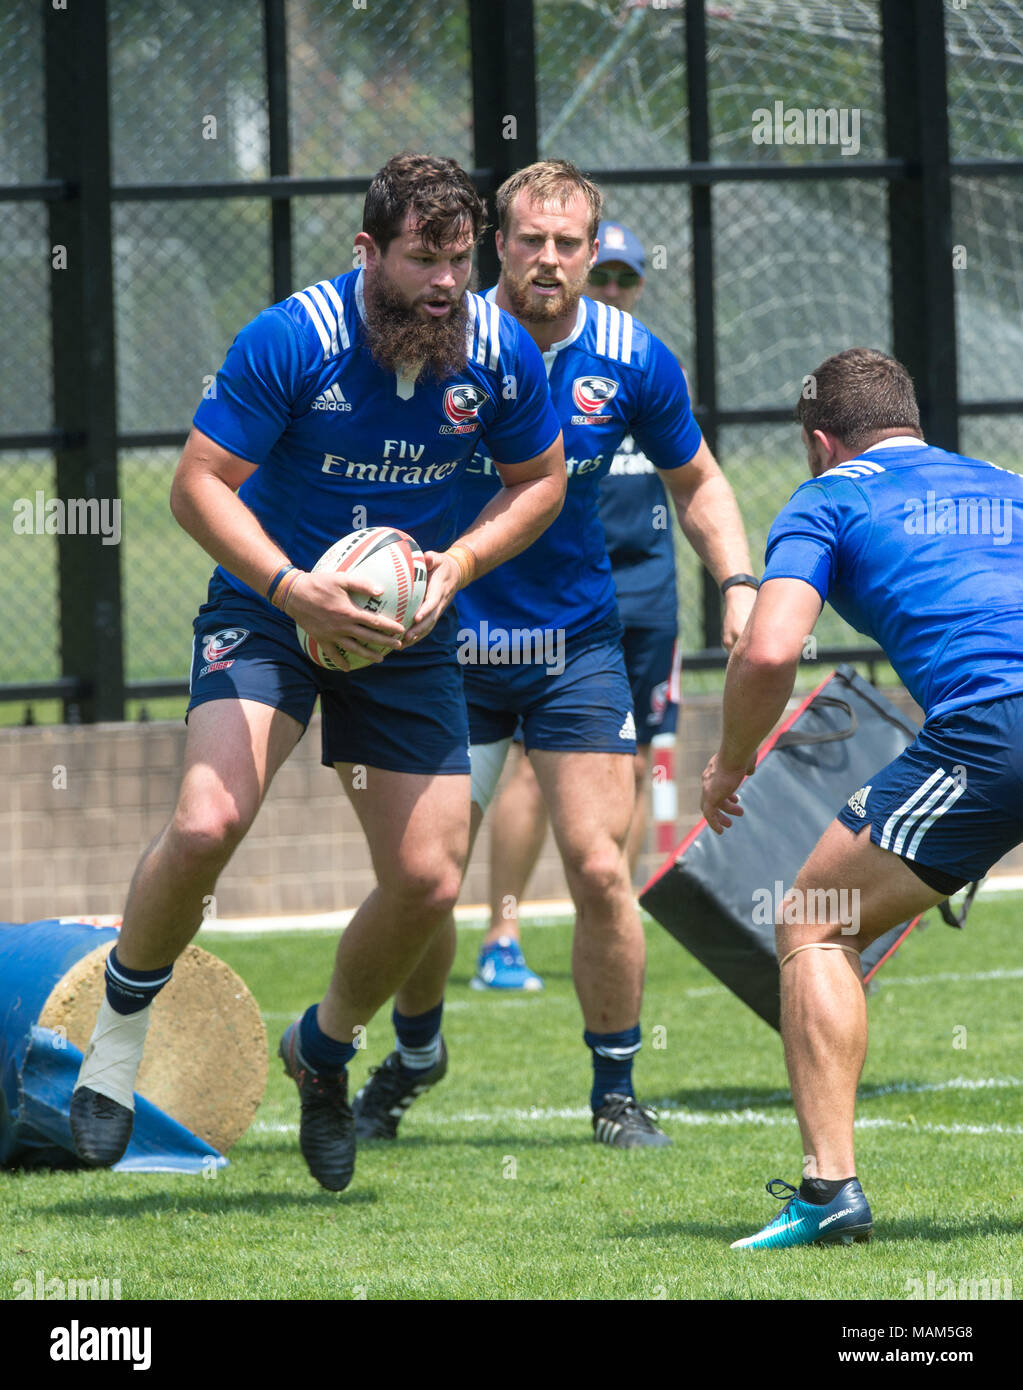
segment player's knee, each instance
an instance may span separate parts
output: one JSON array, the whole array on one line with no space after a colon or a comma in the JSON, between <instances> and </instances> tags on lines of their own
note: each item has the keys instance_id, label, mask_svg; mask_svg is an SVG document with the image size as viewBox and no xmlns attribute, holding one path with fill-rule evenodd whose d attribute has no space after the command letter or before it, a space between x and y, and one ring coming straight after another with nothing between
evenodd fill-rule
<instances>
[{"instance_id":1,"label":"player's knee","mask_svg":"<svg viewBox=\"0 0 1023 1390\"><path fill-rule=\"evenodd\" d=\"M182 863L185 870L193 869L197 870L225 863L243 838L251 822L233 802L218 803L209 802L194 810L176 815L169 831L169 848Z\"/></svg>"},{"instance_id":2,"label":"player's knee","mask_svg":"<svg viewBox=\"0 0 1023 1390\"><path fill-rule=\"evenodd\" d=\"M602 845L591 847L574 858L573 862L566 864L566 869L579 895L587 899L597 899L602 901L622 890L628 891L628 875L622 848L612 840Z\"/></svg>"},{"instance_id":3,"label":"player's knee","mask_svg":"<svg viewBox=\"0 0 1023 1390\"><path fill-rule=\"evenodd\" d=\"M380 884L383 890L399 901L399 912L429 918L441 917L454 910L459 895L462 875L459 865L450 863L442 865L411 865L398 867L386 885Z\"/></svg>"}]
</instances>

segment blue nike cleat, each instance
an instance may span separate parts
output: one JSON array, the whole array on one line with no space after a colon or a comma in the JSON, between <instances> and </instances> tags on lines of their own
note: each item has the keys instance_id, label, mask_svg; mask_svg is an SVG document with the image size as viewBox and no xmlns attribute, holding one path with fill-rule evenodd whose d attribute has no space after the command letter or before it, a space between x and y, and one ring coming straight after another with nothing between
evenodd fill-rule
<instances>
[{"instance_id":1,"label":"blue nike cleat","mask_svg":"<svg viewBox=\"0 0 1023 1390\"><path fill-rule=\"evenodd\" d=\"M869 1241L872 1231L872 1215L858 1180L852 1179L846 1182L832 1201L824 1205L816 1205L799 1198L797 1189L783 1180L775 1178L766 1185L766 1190L779 1201L788 1199L781 1213L757 1234L732 1242L731 1249L779 1249L818 1243L849 1243Z\"/></svg>"},{"instance_id":2,"label":"blue nike cleat","mask_svg":"<svg viewBox=\"0 0 1023 1390\"><path fill-rule=\"evenodd\" d=\"M470 981L471 987L478 990L494 990L536 992L544 989L544 980L528 968L519 942L511 937L503 937L481 949L478 958L476 975Z\"/></svg>"}]
</instances>

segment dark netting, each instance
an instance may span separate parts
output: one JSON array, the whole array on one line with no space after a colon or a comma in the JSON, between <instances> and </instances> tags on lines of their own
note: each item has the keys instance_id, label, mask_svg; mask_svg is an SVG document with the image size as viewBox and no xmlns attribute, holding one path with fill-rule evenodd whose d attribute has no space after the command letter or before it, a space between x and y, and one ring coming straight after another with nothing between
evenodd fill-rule
<instances>
[{"instance_id":1,"label":"dark netting","mask_svg":"<svg viewBox=\"0 0 1023 1390\"><path fill-rule=\"evenodd\" d=\"M0 522L5 536L0 547L6 561L0 568L0 605L5 615L5 639L0 645L0 684L50 680L59 676L59 655L57 577L57 537L45 531L46 502L55 496L55 466L52 454L37 449L0 452Z\"/></svg>"},{"instance_id":2,"label":"dark netting","mask_svg":"<svg viewBox=\"0 0 1023 1390\"><path fill-rule=\"evenodd\" d=\"M830 354L858 344L890 351L891 318L887 201L883 184L844 180L840 183L730 184L714 188L715 269L719 403L723 408L742 409L794 404L804 376Z\"/></svg>"},{"instance_id":3,"label":"dark netting","mask_svg":"<svg viewBox=\"0 0 1023 1390\"><path fill-rule=\"evenodd\" d=\"M1023 178L961 177L953 179L953 258L957 321L957 349L960 399L967 401L1019 398L1021 392L1023 352Z\"/></svg>"},{"instance_id":4,"label":"dark netting","mask_svg":"<svg viewBox=\"0 0 1023 1390\"><path fill-rule=\"evenodd\" d=\"M391 156L405 149L455 158L466 168L472 167L471 112L468 6L458 0L418 0L414 3L382 4L369 0L365 8L355 8L350 0L294 0L288 5L291 172L300 177L345 177L374 174Z\"/></svg>"},{"instance_id":5,"label":"dark netting","mask_svg":"<svg viewBox=\"0 0 1023 1390\"><path fill-rule=\"evenodd\" d=\"M886 152L878 4L870 0L844 0L840 5L827 0L732 0L726 5L707 5L708 61L712 158L724 161L799 163L817 160L882 158Z\"/></svg>"},{"instance_id":6,"label":"dark netting","mask_svg":"<svg viewBox=\"0 0 1023 1390\"><path fill-rule=\"evenodd\" d=\"M944 6L950 151L953 157L1016 158L1023 156L1023 12L1017 0L969 0L968 4Z\"/></svg>"},{"instance_id":7,"label":"dark netting","mask_svg":"<svg viewBox=\"0 0 1023 1390\"><path fill-rule=\"evenodd\" d=\"M540 148L542 158L570 158L588 169L672 165L688 161L688 124L684 6L674 0L653 7L612 0L537 0L535 11Z\"/></svg>"},{"instance_id":8,"label":"dark netting","mask_svg":"<svg viewBox=\"0 0 1023 1390\"><path fill-rule=\"evenodd\" d=\"M115 207L114 273L115 277L119 429L123 431L186 430L204 390L208 390L236 332L271 302L269 262L269 205L266 200L228 200L125 203Z\"/></svg>"},{"instance_id":9,"label":"dark netting","mask_svg":"<svg viewBox=\"0 0 1023 1390\"><path fill-rule=\"evenodd\" d=\"M960 452L970 457L980 458L1019 473L1023 473L1023 412L1016 415L968 416L962 419L960 425Z\"/></svg>"},{"instance_id":10,"label":"dark netting","mask_svg":"<svg viewBox=\"0 0 1023 1390\"><path fill-rule=\"evenodd\" d=\"M23 183L40 181L46 174L42 5L21 3L0 5L0 62L2 66L0 85L0 183Z\"/></svg>"},{"instance_id":11,"label":"dark netting","mask_svg":"<svg viewBox=\"0 0 1023 1390\"><path fill-rule=\"evenodd\" d=\"M361 229L364 195L334 195L316 198L297 198L292 202L293 274L294 288L300 288L324 279L332 279L354 268L356 264L353 249L354 238Z\"/></svg>"},{"instance_id":12,"label":"dark netting","mask_svg":"<svg viewBox=\"0 0 1023 1390\"><path fill-rule=\"evenodd\" d=\"M207 584L215 563L177 524L169 509L169 490L180 450L125 450L120 453L122 513L121 565L126 677L130 679L170 678L187 681L191 656L192 622L201 603L205 602Z\"/></svg>"},{"instance_id":13,"label":"dark netting","mask_svg":"<svg viewBox=\"0 0 1023 1390\"><path fill-rule=\"evenodd\" d=\"M0 280L8 289L0 298L0 432L41 432L53 426L52 335L50 307L51 277L65 272L53 268L53 255L48 233L48 213L43 203L0 203Z\"/></svg>"},{"instance_id":14,"label":"dark netting","mask_svg":"<svg viewBox=\"0 0 1023 1390\"><path fill-rule=\"evenodd\" d=\"M227 7L198 0L178 0L169 5L159 0L109 0L110 107L113 178L120 183L260 178L268 174L268 147L263 40L263 6L256 0L235 0Z\"/></svg>"}]
</instances>

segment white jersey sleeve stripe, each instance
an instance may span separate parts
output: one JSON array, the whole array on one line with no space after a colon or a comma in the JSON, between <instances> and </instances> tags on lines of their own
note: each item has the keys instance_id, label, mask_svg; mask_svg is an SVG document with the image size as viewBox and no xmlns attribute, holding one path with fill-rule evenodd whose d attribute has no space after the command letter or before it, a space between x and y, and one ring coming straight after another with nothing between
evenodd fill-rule
<instances>
[{"instance_id":1,"label":"white jersey sleeve stripe","mask_svg":"<svg viewBox=\"0 0 1023 1390\"><path fill-rule=\"evenodd\" d=\"M337 354L339 347L336 317L320 287L316 285L307 288L307 292L320 311L324 323L330 334L330 343L328 351L328 355L332 356Z\"/></svg>"},{"instance_id":2,"label":"white jersey sleeve stripe","mask_svg":"<svg viewBox=\"0 0 1023 1390\"><path fill-rule=\"evenodd\" d=\"M627 364L631 364L633 326L633 319L631 314L622 311L622 341L620 359Z\"/></svg>"},{"instance_id":3,"label":"white jersey sleeve stripe","mask_svg":"<svg viewBox=\"0 0 1023 1390\"><path fill-rule=\"evenodd\" d=\"M324 351L325 358L329 355L330 341L330 336L323 324L316 307L305 291L295 292L292 297L304 307L317 333Z\"/></svg>"},{"instance_id":4,"label":"white jersey sleeve stripe","mask_svg":"<svg viewBox=\"0 0 1023 1390\"><path fill-rule=\"evenodd\" d=\"M329 281L322 281L318 286L331 302L336 313L338 328L338 335L341 346L345 349L351 348L350 339L345 320L345 312L344 305L333 283Z\"/></svg>"},{"instance_id":5,"label":"white jersey sleeve stripe","mask_svg":"<svg viewBox=\"0 0 1023 1390\"><path fill-rule=\"evenodd\" d=\"M499 309L495 302L488 305L490 320L489 328L490 340L490 352L487 366L492 370L497 370L499 362L500 347L499 326Z\"/></svg>"},{"instance_id":6,"label":"white jersey sleeve stripe","mask_svg":"<svg viewBox=\"0 0 1023 1390\"><path fill-rule=\"evenodd\" d=\"M609 306L609 342L608 346L609 354L613 359L618 357L619 347L619 330L621 315L619 310L613 306Z\"/></svg>"},{"instance_id":7,"label":"white jersey sleeve stripe","mask_svg":"<svg viewBox=\"0 0 1023 1390\"><path fill-rule=\"evenodd\" d=\"M476 362L481 365L485 362L487 349L488 319L485 304L477 304L477 341Z\"/></svg>"},{"instance_id":8,"label":"white jersey sleeve stripe","mask_svg":"<svg viewBox=\"0 0 1023 1390\"><path fill-rule=\"evenodd\" d=\"M602 355L606 353L607 339L607 308L605 304L598 302L597 307L596 348L597 355Z\"/></svg>"},{"instance_id":9,"label":"white jersey sleeve stripe","mask_svg":"<svg viewBox=\"0 0 1023 1390\"><path fill-rule=\"evenodd\" d=\"M475 334L479 316L479 306L477 296L468 293L467 297L469 312L466 330L466 349L468 358L473 358L475 354Z\"/></svg>"}]
</instances>

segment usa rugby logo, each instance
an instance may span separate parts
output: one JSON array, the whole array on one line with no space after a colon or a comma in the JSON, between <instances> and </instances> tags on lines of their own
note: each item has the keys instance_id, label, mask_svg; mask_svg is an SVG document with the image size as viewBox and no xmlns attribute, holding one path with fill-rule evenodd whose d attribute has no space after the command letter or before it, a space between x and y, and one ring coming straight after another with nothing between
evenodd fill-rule
<instances>
[{"instance_id":1,"label":"usa rugby logo","mask_svg":"<svg viewBox=\"0 0 1023 1390\"><path fill-rule=\"evenodd\" d=\"M202 652L203 661L207 663L219 661L229 653L237 648L250 635L249 630L229 628L205 637Z\"/></svg>"},{"instance_id":2,"label":"usa rugby logo","mask_svg":"<svg viewBox=\"0 0 1023 1390\"><path fill-rule=\"evenodd\" d=\"M467 433L475 431L482 423L478 417L478 411L489 401L489 396L482 388L469 384L460 384L446 389L443 399L443 408L446 416L451 423L440 427L440 433L444 434Z\"/></svg>"},{"instance_id":3,"label":"usa rugby logo","mask_svg":"<svg viewBox=\"0 0 1023 1390\"><path fill-rule=\"evenodd\" d=\"M618 382L599 376L585 376L574 380L572 387L572 398L577 408L583 413L572 418L572 424L604 423L613 418L607 414L597 414L618 392Z\"/></svg>"}]
</instances>

